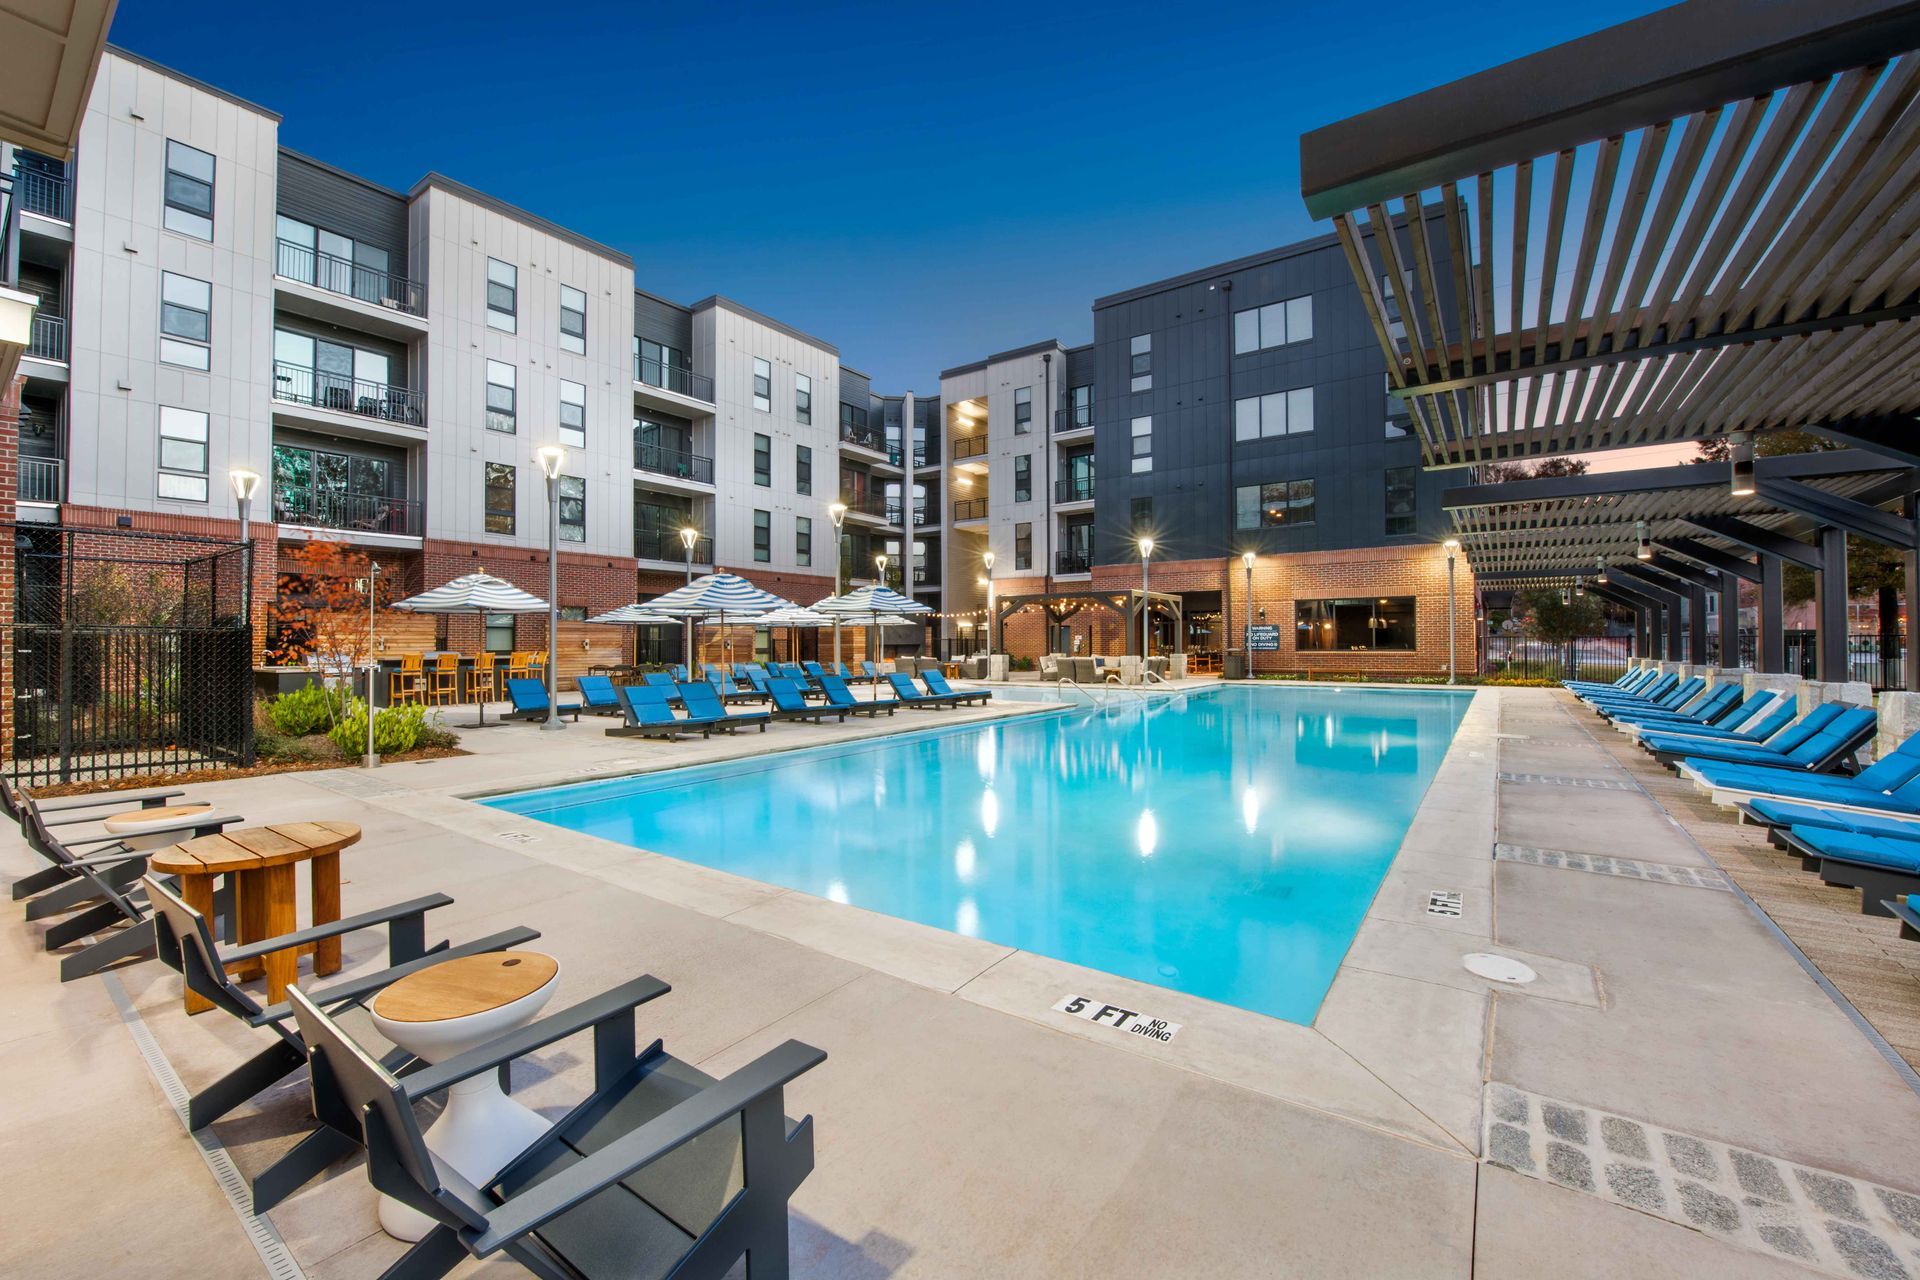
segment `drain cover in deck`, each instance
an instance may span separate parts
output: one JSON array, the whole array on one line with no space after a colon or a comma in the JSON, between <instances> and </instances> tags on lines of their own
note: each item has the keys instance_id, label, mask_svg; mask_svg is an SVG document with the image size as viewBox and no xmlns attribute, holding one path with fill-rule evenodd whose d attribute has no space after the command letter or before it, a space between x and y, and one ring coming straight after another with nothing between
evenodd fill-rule
<instances>
[{"instance_id":1,"label":"drain cover in deck","mask_svg":"<svg viewBox=\"0 0 1920 1280\"><path fill-rule=\"evenodd\" d=\"M1473 975L1492 981L1513 984L1523 984L1533 982L1538 975L1531 967L1515 959L1491 953L1470 953L1463 958L1464 967Z\"/></svg>"}]
</instances>

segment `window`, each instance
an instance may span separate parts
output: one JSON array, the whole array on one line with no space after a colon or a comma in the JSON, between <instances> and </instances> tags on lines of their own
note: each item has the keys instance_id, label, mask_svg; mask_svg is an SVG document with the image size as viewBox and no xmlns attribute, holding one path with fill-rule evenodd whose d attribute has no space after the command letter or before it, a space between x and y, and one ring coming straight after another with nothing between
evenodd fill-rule
<instances>
[{"instance_id":1,"label":"window","mask_svg":"<svg viewBox=\"0 0 1920 1280\"><path fill-rule=\"evenodd\" d=\"M379 303L395 296L397 291L389 274L389 251L284 215L276 216L275 274L369 302Z\"/></svg>"},{"instance_id":2,"label":"window","mask_svg":"<svg viewBox=\"0 0 1920 1280\"><path fill-rule=\"evenodd\" d=\"M1393 386L1391 374L1382 374L1385 391L1385 438L1390 439L1406 438L1410 433L1410 409L1407 401L1392 394Z\"/></svg>"},{"instance_id":3,"label":"window","mask_svg":"<svg viewBox=\"0 0 1920 1280\"><path fill-rule=\"evenodd\" d=\"M768 435L757 433L753 436L754 446L754 484L761 487L771 487L771 441Z\"/></svg>"},{"instance_id":4,"label":"window","mask_svg":"<svg viewBox=\"0 0 1920 1280\"><path fill-rule=\"evenodd\" d=\"M796 493L803 495L811 495L813 491L812 484L812 452L809 446L796 446Z\"/></svg>"},{"instance_id":5,"label":"window","mask_svg":"<svg viewBox=\"0 0 1920 1280\"><path fill-rule=\"evenodd\" d=\"M1385 533L1390 536L1409 535L1416 532L1417 507L1416 475L1418 470L1414 467L1388 468L1385 472Z\"/></svg>"},{"instance_id":6,"label":"window","mask_svg":"<svg viewBox=\"0 0 1920 1280\"><path fill-rule=\"evenodd\" d=\"M1152 468L1152 418L1147 416L1133 418L1131 422L1131 471L1135 473L1150 472Z\"/></svg>"},{"instance_id":7,"label":"window","mask_svg":"<svg viewBox=\"0 0 1920 1280\"><path fill-rule=\"evenodd\" d=\"M513 433L517 430L516 384L517 370L513 365L489 359L486 363L486 427L490 430Z\"/></svg>"},{"instance_id":8,"label":"window","mask_svg":"<svg viewBox=\"0 0 1920 1280\"><path fill-rule=\"evenodd\" d=\"M164 499L205 503L208 499L208 415L204 412L162 406L159 411L159 468L157 476L157 496Z\"/></svg>"},{"instance_id":9,"label":"window","mask_svg":"<svg viewBox=\"0 0 1920 1280\"><path fill-rule=\"evenodd\" d=\"M771 366L769 362L756 357L753 361L753 404L755 409L765 412L771 412Z\"/></svg>"},{"instance_id":10,"label":"window","mask_svg":"<svg viewBox=\"0 0 1920 1280\"><path fill-rule=\"evenodd\" d=\"M213 192L215 161L213 155L169 139L166 148L163 224L167 229L209 242L213 239Z\"/></svg>"},{"instance_id":11,"label":"window","mask_svg":"<svg viewBox=\"0 0 1920 1280\"><path fill-rule=\"evenodd\" d=\"M1070 393L1071 413L1071 423L1074 428L1084 428L1092 425L1092 400L1093 388L1091 384L1072 388Z\"/></svg>"},{"instance_id":12,"label":"window","mask_svg":"<svg viewBox=\"0 0 1920 1280\"><path fill-rule=\"evenodd\" d=\"M1151 533L1153 522L1153 498L1149 495L1131 498L1130 511L1130 528L1135 537Z\"/></svg>"},{"instance_id":13,"label":"window","mask_svg":"<svg viewBox=\"0 0 1920 1280\"><path fill-rule=\"evenodd\" d=\"M562 621L586 621L588 616L587 606L582 605L561 605L558 609L558 618Z\"/></svg>"},{"instance_id":14,"label":"window","mask_svg":"<svg viewBox=\"0 0 1920 1280\"><path fill-rule=\"evenodd\" d=\"M484 649L489 652L511 652L515 643L515 615L508 613L489 613L484 616Z\"/></svg>"},{"instance_id":15,"label":"window","mask_svg":"<svg viewBox=\"0 0 1920 1280\"><path fill-rule=\"evenodd\" d=\"M586 448L586 434L585 411L586 389L584 385L562 379L560 383L559 433L562 444L582 449Z\"/></svg>"},{"instance_id":16,"label":"window","mask_svg":"<svg viewBox=\"0 0 1920 1280\"><path fill-rule=\"evenodd\" d=\"M487 269L487 326L510 333L517 332L517 267L489 257Z\"/></svg>"},{"instance_id":17,"label":"window","mask_svg":"<svg viewBox=\"0 0 1920 1280\"><path fill-rule=\"evenodd\" d=\"M810 376L795 373L795 417L798 422L810 425L812 421L811 412L811 403L812 385Z\"/></svg>"},{"instance_id":18,"label":"window","mask_svg":"<svg viewBox=\"0 0 1920 1280\"><path fill-rule=\"evenodd\" d=\"M1296 648L1302 650L1343 651L1390 650L1411 651L1416 648L1415 596L1400 597L1302 600L1296 604Z\"/></svg>"},{"instance_id":19,"label":"window","mask_svg":"<svg viewBox=\"0 0 1920 1280\"><path fill-rule=\"evenodd\" d=\"M1239 487L1235 491L1236 528L1244 530L1287 527L1314 523L1315 518L1315 482L1311 480L1295 480Z\"/></svg>"},{"instance_id":20,"label":"window","mask_svg":"<svg viewBox=\"0 0 1920 1280\"><path fill-rule=\"evenodd\" d=\"M1014 460L1014 502L1025 502L1031 500L1031 455L1019 455Z\"/></svg>"},{"instance_id":21,"label":"window","mask_svg":"<svg viewBox=\"0 0 1920 1280\"><path fill-rule=\"evenodd\" d=\"M797 564L802 567L812 566L812 520L808 517L796 517L795 526L795 552Z\"/></svg>"},{"instance_id":22,"label":"window","mask_svg":"<svg viewBox=\"0 0 1920 1280\"><path fill-rule=\"evenodd\" d=\"M1234 314L1234 354L1240 354L1310 340L1313 336L1312 297L1307 295L1239 311Z\"/></svg>"},{"instance_id":23,"label":"window","mask_svg":"<svg viewBox=\"0 0 1920 1280\"><path fill-rule=\"evenodd\" d=\"M1015 569L1020 570L1029 570L1032 566L1032 523L1016 523L1014 545L1015 551Z\"/></svg>"},{"instance_id":24,"label":"window","mask_svg":"<svg viewBox=\"0 0 1920 1280\"><path fill-rule=\"evenodd\" d=\"M1395 286L1391 277L1382 275L1380 279L1383 302L1384 317L1386 321L1390 338L1397 342L1405 339L1406 331L1402 313Z\"/></svg>"},{"instance_id":25,"label":"window","mask_svg":"<svg viewBox=\"0 0 1920 1280\"><path fill-rule=\"evenodd\" d=\"M1018 387L1014 393L1014 430L1016 434L1030 433L1032 429L1032 387Z\"/></svg>"},{"instance_id":26,"label":"window","mask_svg":"<svg viewBox=\"0 0 1920 1280\"><path fill-rule=\"evenodd\" d=\"M1137 392L1152 389L1152 335L1137 335L1132 338L1130 349L1131 390Z\"/></svg>"},{"instance_id":27,"label":"window","mask_svg":"<svg viewBox=\"0 0 1920 1280\"><path fill-rule=\"evenodd\" d=\"M771 515L769 511L755 509L754 514L753 557L756 562L769 562L771 541Z\"/></svg>"},{"instance_id":28,"label":"window","mask_svg":"<svg viewBox=\"0 0 1920 1280\"><path fill-rule=\"evenodd\" d=\"M166 363L203 371L210 369L210 327L211 287L207 282L163 271L162 276L160 360Z\"/></svg>"},{"instance_id":29,"label":"window","mask_svg":"<svg viewBox=\"0 0 1920 1280\"><path fill-rule=\"evenodd\" d=\"M489 462L485 464L485 532L512 535L515 531L517 471L513 465Z\"/></svg>"},{"instance_id":30,"label":"window","mask_svg":"<svg viewBox=\"0 0 1920 1280\"><path fill-rule=\"evenodd\" d=\"M562 349L578 354L585 354L586 322L586 294L582 291L564 285L560 286L560 344Z\"/></svg>"},{"instance_id":31,"label":"window","mask_svg":"<svg viewBox=\"0 0 1920 1280\"><path fill-rule=\"evenodd\" d=\"M586 507L585 484L583 478L562 475L558 482L558 532L560 541L584 543L586 539Z\"/></svg>"},{"instance_id":32,"label":"window","mask_svg":"<svg viewBox=\"0 0 1920 1280\"><path fill-rule=\"evenodd\" d=\"M634 379L645 383L684 393L690 389L689 368L685 353L654 341L635 337L633 341L635 364Z\"/></svg>"},{"instance_id":33,"label":"window","mask_svg":"<svg viewBox=\"0 0 1920 1280\"><path fill-rule=\"evenodd\" d=\"M1314 428L1313 388L1308 387L1254 397L1235 400L1235 438L1236 442L1311 432Z\"/></svg>"}]
</instances>

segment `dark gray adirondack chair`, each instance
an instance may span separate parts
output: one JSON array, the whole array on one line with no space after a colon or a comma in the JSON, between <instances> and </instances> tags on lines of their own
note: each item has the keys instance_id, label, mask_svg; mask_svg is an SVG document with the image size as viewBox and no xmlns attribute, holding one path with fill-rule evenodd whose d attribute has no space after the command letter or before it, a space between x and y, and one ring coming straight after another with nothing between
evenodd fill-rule
<instances>
[{"instance_id":1,"label":"dark gray adirondack chair","mask_svg":"<svg viewBox=\"0 0 1920 1280\"><path fill-rule=\"evenodd\" d=\"M317 1116L363 1136L372 1184L440 1224L385 1273L385 1280L438 1280L466 1258L503 1253L545 1280L608 1276L718 1280L744 1255L751 1280L782 1280L789 1274L787 1202L814 1165L811 1117L793 1123L784 1115L783 1086L825 1059L823 1051L791 1040L720 1081L666 1054L657 1040L636 1054L634 1007L669 990L659 979L644 976L479 1048L397 1079L296 989L289 994L313 1058L311 1076ZM482 1188L433 1157L423 1140L413 1102L589 1027L593 1030L594 1091Z\"/></svg>"},{"instance_id":2,"label":"dark gray adirondack chair","mask_svg":"<svg viewBox=\"0 0 1920 1280\"><path fill-rule=\"evenodd\" d=\"M386 925L389 968L313 990L309 999L349 1023L362 1044L375 1045L385 1068L404 1072L419 1062L380 1037L363 1007L369 999L398 979L451 958L513 948L540 937L538 931L518 926L455 947L445 940L430 947L425 942L426 912L454 902L450 896L435 894L242 947L218 947L206 920L156 877L148 875L143 883L153 907L156 948L161 961L181 974L186 987L252 1027L269 1029L275 1038L254 1055L188 1099L188 1128L198 1130L307 1065L307 1054L287 1003L262 1008L228 973L227 966L279 949ZM322 1125L252 1181L254 1212L270 1209L334 1161L356 1150L357 1140Z\"/></svg>"},{"instance_id":3,"label":"dark gray adirondack chair","mask_svg":"<svg viewBox=\"0 0 1920 1280\"><path fill-rule=\"evenodd\" d=\"M88 900L86 887L68 863L76 856L95 856L107 853L119 839L103 834L90 839L62 840L51 828L99 821L109 813L88 811L98 810L118 812L138 808L157 808L185 793L176 790L117 794L112 797L86 796L52 800L38 800L19 794L10 784L0 783L0 794L7 795L6 812L20 824L22 836L33 850L51 865L15 880L10 888L13 899L43 898L28 909L28 920L69 910Z\"/></svg>"}]
</instances>

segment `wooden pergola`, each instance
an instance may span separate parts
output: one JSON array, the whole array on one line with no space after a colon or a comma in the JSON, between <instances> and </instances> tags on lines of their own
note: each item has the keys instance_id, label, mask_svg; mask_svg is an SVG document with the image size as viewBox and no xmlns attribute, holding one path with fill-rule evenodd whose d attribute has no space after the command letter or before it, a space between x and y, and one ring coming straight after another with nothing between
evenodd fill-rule
<instances>
[{"instance_id":1,"label":"wooden pergola","mask_svg":"<svg viewBox=\"0 0 1920 1280\"><path fill-rule=\"evenodd\" d=\"M993 622L996 642L1003 632L1005 620L1014 613L1031 606L1043 607L1056 624L1065 622L1089 607L1102 607L1123 615L1126 622L1127 654L1138 654L1142 607L1170 612L1174 620L1175 652L1184 652L1184 600L1179 594L1129 589L1118 591L1057 592L1001 597L996 600Z\"/></svg>"}]
</instances>

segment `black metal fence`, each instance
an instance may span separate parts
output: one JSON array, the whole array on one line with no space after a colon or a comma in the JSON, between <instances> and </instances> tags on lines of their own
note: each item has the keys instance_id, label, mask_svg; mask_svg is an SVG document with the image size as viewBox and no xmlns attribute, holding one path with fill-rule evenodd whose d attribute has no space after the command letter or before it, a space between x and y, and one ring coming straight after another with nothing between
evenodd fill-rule
<instances>
[{"instance_id":1,"label":"black metal fence","mask_svg":"<svg viewBox=\"0 0 1920 1280\"><path fill-rule=\"evenodd\" d=\"M1555 680L1613 680L1624 674L1633 656L1633 638L1627 635L1582 637L1569 641L1550 641L1514 636L1493 635L1481 638L1478 669L1484 676Z\"/></svg>"},{"instance_id":2,"label":"black metal fence","mask_svg":"<svg viewBox=\"0 0 1920 1280\"><path fill-rule=\"evenodd\" d=\"M1894 637L1894 643L1883 650L1882 638L1877 629L1850 632L1847 637L1846 679L1866 683L1876 690L1905 690L1904 655L1906 637L1903 630ZM1785 652L1785 671L1810 679L1816 676L1818 651L1817 633L1810 630L1788 630L1783 633ZM1752 629L1742 629L1739 638L1740 651L1737 663L1721 664L1718 634L1709 634L1707 647L1710 661L1718 665L1737 665L1757 669L1757 635Z\"/></svg>"},{"instance_id":3,"label":"black metal fence","mask_svg":"<svg viewBox=\"0 0 1920 1280\"><path fill-rule=\"evenodd\" d=\"M173 535L8 523L13 538L16 575L13 628L12 734L4 771L17 782L33 785L248 766L253 763L250 549L244 545Z\"/></svg>"}]
</instances>

